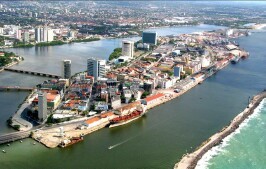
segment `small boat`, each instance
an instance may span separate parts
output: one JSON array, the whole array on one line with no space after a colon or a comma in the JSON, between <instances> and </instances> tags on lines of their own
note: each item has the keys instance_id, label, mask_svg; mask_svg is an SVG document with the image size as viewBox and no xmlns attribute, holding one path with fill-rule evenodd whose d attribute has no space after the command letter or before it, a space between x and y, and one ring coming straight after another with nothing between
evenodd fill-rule
<instances>
[{"instance_id":1,"label":"small boat","mask_svg":"<svg viewBox=\"0 0 266 169\"><path fill-rule=\"evenodd\" d=\"M36 145L35 141L33 144L34 145Z\"/></svg>"},{"instance_id":2,"label":"small boat","mask_svg":"<svg viewBox=\"0 0 266 169\"><path fill-rule=\"evenodd\" d=\"M1 151L4 153L6 153L6 151L4 150Z\"/></svg>"},{"instance_id":3,"label":"small boat","mask_svg":"<svg viewBox=\"0 0 266 169\"><path fill-rule=\"evenodd\" d=\"M7 146L10 146L10 144L7 144Z\"/></svg>"},{"instance_id":4,"label":"small boat","mask_svg":"<svg viewBox=\"0 0 266 169\"><path fill-rule=\"evenodd\" d=\"M21 143L24 141L20 140L20 144Z\"/></svg>"}]
</instances>

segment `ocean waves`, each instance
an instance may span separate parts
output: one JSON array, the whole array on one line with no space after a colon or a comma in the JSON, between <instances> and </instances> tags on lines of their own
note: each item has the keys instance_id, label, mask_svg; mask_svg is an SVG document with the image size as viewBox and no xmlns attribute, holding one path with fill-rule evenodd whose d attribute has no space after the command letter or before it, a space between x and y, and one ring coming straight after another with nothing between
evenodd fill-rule
<instances>
[{"instance_id":1,"label":"ocean waves","mask_svg":"<svg viewBox=\"0 0 266 169\"><path fill-rule=\"evenodd\" d=\"M265 128L266 118L266 114L264 118L262 112L266 112L266 99L264 99L254 111L254 113L242 123L240 125L238 129L227 137L223 139L222 143L214 147L204 154L202 158L197 163L196 169L201 169L232 168L236 167L233 161L233 159L238 161L243 159L250 160L249 165L254 166L258 164L258 161L249 159L246 154L249 152L252 145L257 146L253 143L249 144L253 139L247 140L251 137L256 137L261 134L260 127L264 132ZM258 138L258 147L254 147L254 152L257 149L261 149L260 145L264 145L266 142L266 138ZM238 150L239 148L239 152L232 152ZM251 154L254 156L256 153ZM246 142L246 144L241 144ZM261 154L256 154L259 156Z\"/></svg>"}]
</instances>

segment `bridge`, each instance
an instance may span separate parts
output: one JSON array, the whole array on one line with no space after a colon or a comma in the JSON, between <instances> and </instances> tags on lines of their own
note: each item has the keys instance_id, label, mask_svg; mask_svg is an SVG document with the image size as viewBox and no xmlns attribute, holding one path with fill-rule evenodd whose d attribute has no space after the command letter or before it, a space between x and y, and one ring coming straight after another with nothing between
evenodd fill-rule
<instances>
[{"instance_id":1,"label":"bridge","mask_svg":"<svg viewBox=\"0 0 266 169\"><path fill-rule=\"evenodd\" d=\"M61 76L53 74L46 73L33 71L24 70L18 69L8 68L4 68L5 71L9 71L14 72L28 74L33 75L46 77L53 78L61 78Z\"/></svg>"},{"instance_id":2,"label":"bridge","mask_svg":"<svg viewBox=\"0 0 266 169\"><path fill-rule=\"evenodd\" d=\"M3 91L30 91L34 90L34 88L28 87L13 86L0 86L0 92Z\"/></svg>"},{"instance_id":3,"label":"bridge","mask_svg":"<svg viewBox=\"0 0 266 169\"><path fill-rule=\"evenodd\" d=\"M18 132L15 132L3 135L0 136L0 144L4 144L10 142L17 141L15 140L20 140L26 138L28 138L30 135L30 131L22 131Z\"/></svg>"}]
</instances>

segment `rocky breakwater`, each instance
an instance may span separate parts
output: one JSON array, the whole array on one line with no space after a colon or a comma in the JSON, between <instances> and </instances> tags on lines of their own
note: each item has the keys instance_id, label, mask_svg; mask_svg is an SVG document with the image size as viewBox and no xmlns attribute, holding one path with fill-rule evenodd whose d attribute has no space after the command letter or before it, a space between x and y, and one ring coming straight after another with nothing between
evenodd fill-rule
<instances>
[{"instance_id":1,"label":"rocky breakwater","mask_svg":"<svg viewBox=\"0 0 266 169\"><path fill-rule=\"evenodd\" d=\"M264 91L253 97L246 109L235 117L231 122L229 126L225 127L219 132L210 137L207 141L203 142L201 146L200 146L192 153L185 155L181 160L181 161L174 166L174 169L192 169L196 167L197 163L202 157L205 153L215 146L219 145L225 137L226 137L235 131L243 121L249 117L264 98L266 98L266 88Z\"/></svg>"}]
</instances>

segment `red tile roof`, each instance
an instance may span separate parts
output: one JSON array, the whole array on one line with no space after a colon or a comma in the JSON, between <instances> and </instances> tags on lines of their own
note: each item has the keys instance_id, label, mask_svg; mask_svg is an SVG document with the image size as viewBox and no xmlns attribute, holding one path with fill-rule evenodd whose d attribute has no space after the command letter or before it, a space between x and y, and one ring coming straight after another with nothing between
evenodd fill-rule
<instances>
[{"instance_id":1,"label":"red tile roof","mask_svg":"<svg viewBox=\"0 0 266 169\"><path fill-rule=\"evenodd\" d=\"M150 102L150 101L160 98L160 97L164 97L164 94L160 93L158 93L158 94L150 96L149 96L145 98L146 102Z\"/></svg>"}]
</instances>

